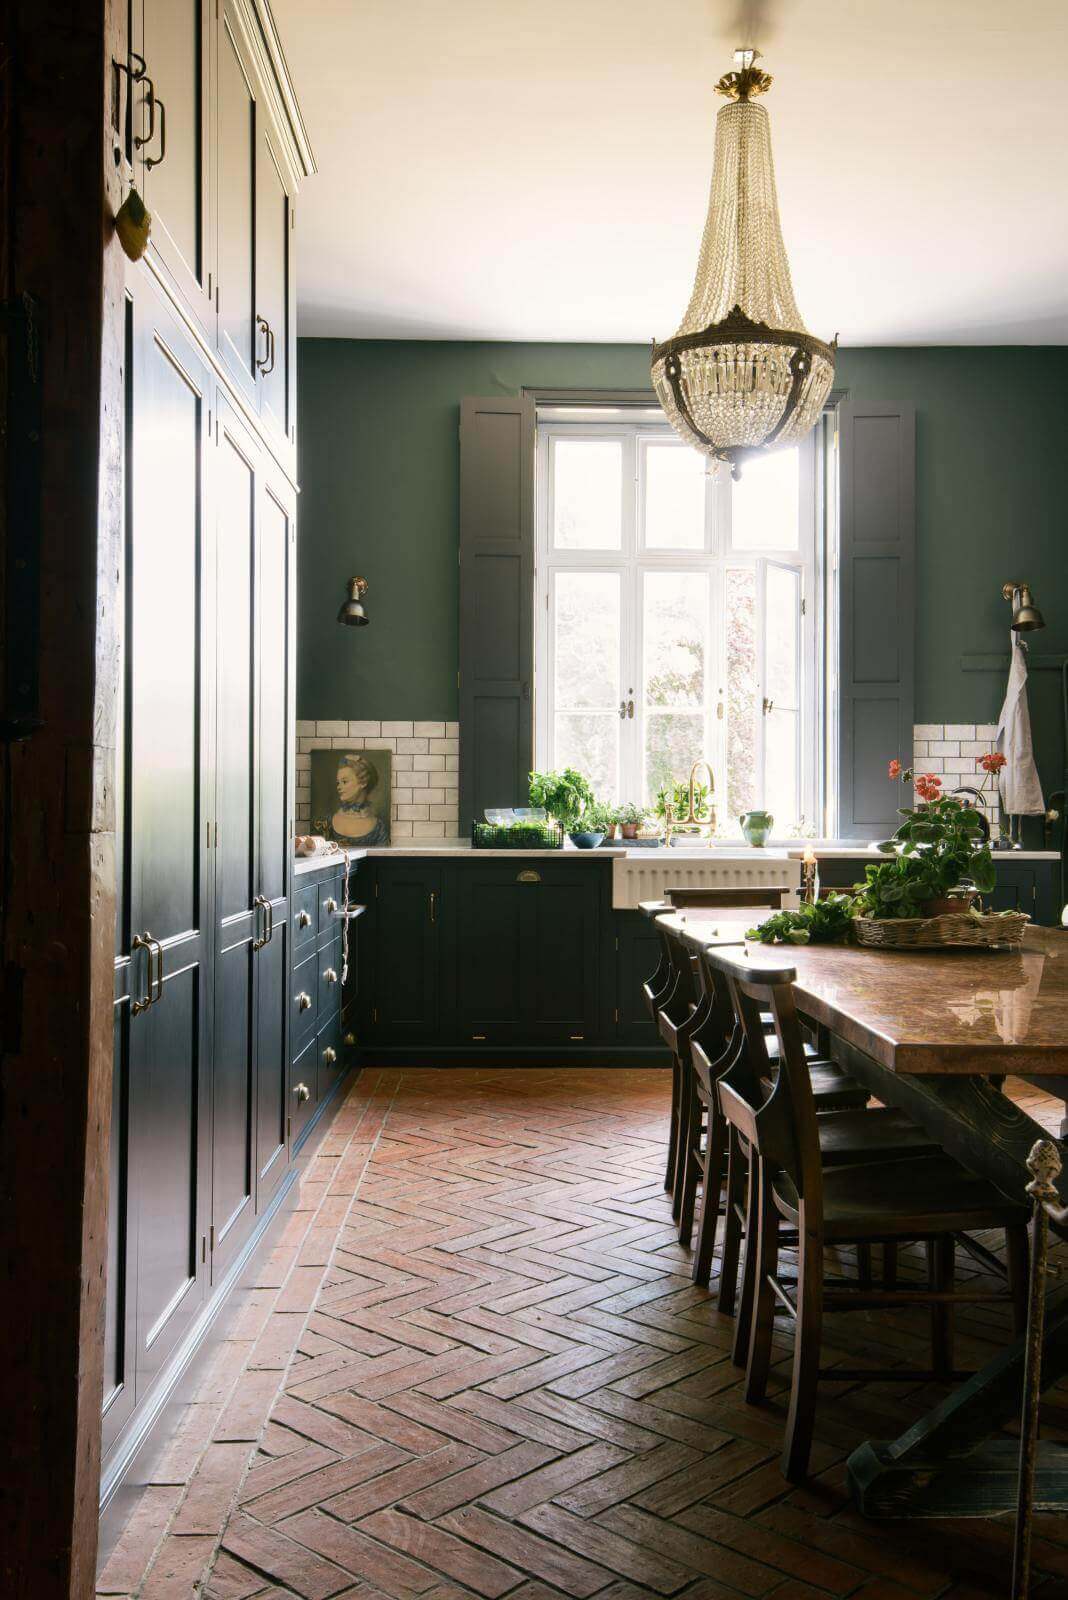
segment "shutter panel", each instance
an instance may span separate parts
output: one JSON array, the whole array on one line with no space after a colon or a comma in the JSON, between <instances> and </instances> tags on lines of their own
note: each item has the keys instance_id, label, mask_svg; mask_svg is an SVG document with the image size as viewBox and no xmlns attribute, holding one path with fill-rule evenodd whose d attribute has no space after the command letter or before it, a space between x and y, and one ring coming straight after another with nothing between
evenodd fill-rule
<instances>
[{"instance_id":1,"label":"shutter panel","mask_svg":"<svg viewBox=\"0 0 1068 1600\"><path fill-rule=\"evenodd\" d=\"M887 780L887 762L895 756L911 764L914 714L915 520L915 411L912 406L844 401L839 410L839 473L840 495L839 556L839 835L845 839L886 838L897 826L901 787Z\"/></svg>"},{"instance_id":2,"label":"shutter panel","mask_svg":"<svg viewBox=\"0 0 1068 1600\"><path fill-rule=\"evenodd\" d=\"M533 763L533 532L535 408L533 397L464 398L461 405L460 454L460 831L488 807L528 804L528 775Z\"/></svg>"}]
</instances>

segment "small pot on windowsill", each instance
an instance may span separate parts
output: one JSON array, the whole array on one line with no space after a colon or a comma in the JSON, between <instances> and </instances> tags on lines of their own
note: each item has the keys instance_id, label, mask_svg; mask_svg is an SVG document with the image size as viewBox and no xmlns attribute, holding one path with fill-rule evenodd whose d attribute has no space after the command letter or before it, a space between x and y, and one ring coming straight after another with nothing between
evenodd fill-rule
<instances>
[{"instance_id":1,"label":"small pot on windowsill","mask_svg":"<svg viewBox=\"0 0 1068 1600\"><path fill-rule=\"evenodd\" d=\"M959 915L968 911L977 898L977 890L964 890L941 897L934 898L921 902L921 909L923 916L929 918L947 915Z\"/></svg>"},{"instance_id":2,"label":"small pot on windowsill","mask_svg":"<svg viewBox=\"0 0 1068 1600\"><path fill-rule=\"evenodd\" d=\"M624 823L620 825L622 838L625 840L634 840L638 838L640 826L642 826L638 823Z\"/></svg>"}]
</instances>

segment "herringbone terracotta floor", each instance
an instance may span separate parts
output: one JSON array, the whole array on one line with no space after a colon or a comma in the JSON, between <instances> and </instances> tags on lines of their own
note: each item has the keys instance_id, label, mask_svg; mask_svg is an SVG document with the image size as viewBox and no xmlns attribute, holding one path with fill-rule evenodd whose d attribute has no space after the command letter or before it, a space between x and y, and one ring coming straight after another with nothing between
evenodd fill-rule
<instances>
[{"instance_id":1,"label":"herringbone terracotta floor","mask_svg":"<svg viewBox=\"0 0 1068 1600\"><path fill-rule=\"evenodd\" d=\"M902 1385L822 1385L812 1482L793 1489L778 1474L783 1378L766 1408L744 1406L729 1355L730 1323L691 1282L662 1188L668 1081L663 1071L438 1071L368 1074L355 1085L303 1180L300 1206L258 1292L265 1297L228 1399L192 1421L209 1442L188 1488L167 1490L166 1472L102 1574L100 1592L149 1600L330 1600L593 1597L682 1596L686 1600L863 1595L864 1600L1006 1596L1010 1530L992 1522L873 1524L855 1514L843 1490L844 1458L862 1437L893 1437L937 1395ZM835 1318L826 1347L844 1365L924 1359L923 1315L908 1312ZM1068 1528L1043 1519L1036 1551L1043 1600L1068 1593ZM1006 1334L1000 1311L960 1315L958 1361L981 1365ZM256 1448L255 1434L293 1344L297 1346Z\"/></svg>"}]
</instances>

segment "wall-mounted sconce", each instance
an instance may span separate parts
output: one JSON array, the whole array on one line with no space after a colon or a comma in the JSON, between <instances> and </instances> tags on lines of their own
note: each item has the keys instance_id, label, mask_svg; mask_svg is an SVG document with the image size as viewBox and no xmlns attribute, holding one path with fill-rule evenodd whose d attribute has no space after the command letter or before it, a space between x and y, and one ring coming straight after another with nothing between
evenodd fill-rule
<instances>
[{"instance_id":1,"label":"wall-mounted sconce","mask_svg":"<svg viewBox=\"0 0 1068 1600\"><path fill-rule=\"evenodd\" d=\"M357 576L348 580L348 597L340 608L337 617L339 623L350 626L360 626L367 625L369 620L362 603L362 596L367 592L368 584L365 578Z\"/></svg>"},{"instance_id":2,"label":"wall-mounted sconce","mask_svg":"<svg viewBox=\"0 0 1068 1600\"><path fill-rule=\"evenodd\" d=\"M1025 582L1013 581L1004 584L1002 590L1003 598L1012 604L1011 628L1015 631L1022 632L1037 630L1045 626L1043 615L1034 604L1029 584Z\"/></svg>"}]
</instances>

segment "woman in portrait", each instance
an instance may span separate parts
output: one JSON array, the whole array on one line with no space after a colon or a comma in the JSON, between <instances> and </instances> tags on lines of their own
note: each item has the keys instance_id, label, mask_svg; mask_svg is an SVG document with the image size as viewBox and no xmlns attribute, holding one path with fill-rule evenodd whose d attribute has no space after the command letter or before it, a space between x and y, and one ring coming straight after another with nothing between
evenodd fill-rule
<instances>
[{"instance_id":1,"label":"woman in portrait","mask_svg":"<svg viewBox=\"0 0 1068 1600\"><path fill-rule=\"evenodd\" d=\"M336 776L338 803L330 824L333 837L342 844L351 843L366 847L389 844L389 828L381 816L377 814L371 803L371 798L379 784L379 772L371 761L358 752L340 756Z\"/></svg>"}]
</instances>

